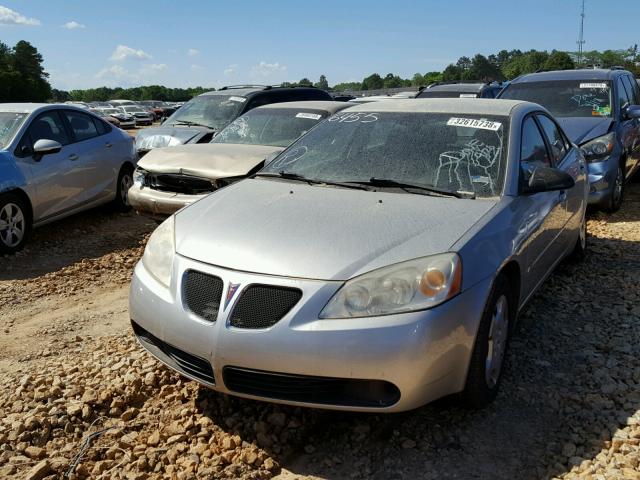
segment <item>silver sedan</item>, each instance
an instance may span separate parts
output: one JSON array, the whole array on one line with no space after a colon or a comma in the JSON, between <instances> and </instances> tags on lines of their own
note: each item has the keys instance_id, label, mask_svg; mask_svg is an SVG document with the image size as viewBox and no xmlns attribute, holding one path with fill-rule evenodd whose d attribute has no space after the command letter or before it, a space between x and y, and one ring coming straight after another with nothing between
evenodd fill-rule
<instances>
[{"instance_id":1,"label":"silver sedan","mask_svg":"<svg viewBox=\"0 0 640 480\"><path fill-rule=\"evenodd\" d=\"M133 139L128 135L87 110L69 105L31 104L0 104L0 253L14 253L24 246L32 227L42 225L95 206L111 202L120 210L128 207L128 190L133 182L132 176L137 160Z\"/></svg>"},{"instance_id":2,"label":"silver sedan","mask_svg":"<svg viewBox=\"0 0 640 480\"><path fill-rule=\"evenodd\" d=\"M412 409L443 396L456 393L469 405L480 407L493 400L499 388L505 353L518 313L557 264L567 256L582 257L586 244L585 210L588 191L584 158L542 106L526 102L473 99L418 100L367 103L338 113L292 144L254 177L223 188L167 219L152 235L131 283L130 308L133 330L142 345L163 362L184 375L220 392L283 403L334 409L389 412Z\"/></svg>"}]
</instances>

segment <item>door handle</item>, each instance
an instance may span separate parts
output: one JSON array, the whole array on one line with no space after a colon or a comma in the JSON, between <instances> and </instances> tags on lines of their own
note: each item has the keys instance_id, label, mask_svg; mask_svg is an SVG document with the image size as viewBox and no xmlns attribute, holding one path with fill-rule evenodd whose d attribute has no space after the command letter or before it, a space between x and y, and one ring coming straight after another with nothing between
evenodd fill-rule
<instances>
[{"instance_id":1,"label":"door handle","mask_svg":"<svg viewBox=\"0 0 640 480\"><path fill-rule=\"evenodd\" d=\"M70 159L68 160L74 161L78 159L80 157L76 154L70 154L68 158Z\"/></svg>"},{"instance_id":2,"label":"door handle","mask_svg":"<svg viewBox=\"0 0 640 480\"><path fill-rule=\"evenodd\" d=\"M106 144L105 142L105 147L107 148L111 148L112 146L112 144L108 142Z\"/></svg>"}]
</instances>

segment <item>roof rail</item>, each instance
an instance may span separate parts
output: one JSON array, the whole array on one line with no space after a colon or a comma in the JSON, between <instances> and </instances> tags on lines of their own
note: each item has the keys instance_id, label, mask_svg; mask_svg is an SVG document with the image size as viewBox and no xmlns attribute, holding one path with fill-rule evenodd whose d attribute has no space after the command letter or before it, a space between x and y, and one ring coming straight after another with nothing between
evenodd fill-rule
<instances>
[{"instance_id":1,"label":"roof rail","mask_svg":"<svg viewBox=\"0 0 640 480\"><path fill-rule=\"evenodd\" d=\"M612 66L611 65L610 70L626 70L624 66Z\"/></svg>"},{"instance_id":2,"label":"roof rail","mask_svg":"<svg viewBox=\"0 0 640 480\"><path fill-rule=\"evenodd\" d=\"M239 89L246 88L260 88L269 89L273 86L269 85L245 84L243 85L230 85L221 87L219 90Z\"/></svg>"}]
</instances>

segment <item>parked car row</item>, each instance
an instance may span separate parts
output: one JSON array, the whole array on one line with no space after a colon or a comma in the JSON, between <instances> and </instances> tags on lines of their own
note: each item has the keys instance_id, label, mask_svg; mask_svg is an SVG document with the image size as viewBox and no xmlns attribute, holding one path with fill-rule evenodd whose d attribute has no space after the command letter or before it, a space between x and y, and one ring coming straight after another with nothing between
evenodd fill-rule
<instances>
[{"instance_id":1,"label":"parked car row","mask_svg":"<svg viewBox=\"0 0 640 480\"><path fill-rule=\"evenodd\" d=\"M121 100L116 99L108 102L93 102L89 103L81 102L74 102L70 101L65 103L85 109L89 109L100 115L105 114L110 117L109 121L113 124L122 128L132 128L139 125L150 125L154 122L163 120L174 113L183 104L157 101L143 101Z\"/></svg>"}]
</instances>

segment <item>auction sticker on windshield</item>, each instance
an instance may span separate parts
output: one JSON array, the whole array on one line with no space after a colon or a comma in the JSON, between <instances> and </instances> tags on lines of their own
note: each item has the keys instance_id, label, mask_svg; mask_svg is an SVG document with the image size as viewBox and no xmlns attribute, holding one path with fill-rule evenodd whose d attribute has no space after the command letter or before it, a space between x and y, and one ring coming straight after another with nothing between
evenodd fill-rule
<instances>
[{"instance_id":1,"label":"auction sticker on windshield","mask_svg":"<svg viewBox=\"0 0 640 480\"><path fill-rule=\"evenodd\" d=\"M482 119L478 119L462 118L452 117L447 121L447 125L451 126L464 127L489 130L496 131L502 126L502 122L496 122Z\"/></svg>"},{"instance_id":2,"label":"auction sticker on windshield","mask_svg":"<svg viewBox=\"0 0 640 480\"><path fill-rule=\"evenodd\" d=\"M609 86L605 83L580 83L579 88L584 89L607 89L608 87Z\"/></svg>"},{"instance_id":3,"label":"auction sticker on windshield","mask_svg":"<svg viewBox=\"0 0 640 480\"><path fill-rule=\"evenodd\" d=\"M318 120L322 117L320 114L316 114L310 113L301 112L296 114L296 118L303 118L307 119Z\"/></svg>"},{"instance_id":4,"label":"auction sticker on windshield","mask_svg":"<svg viewBox=\"0 0 640 480\"><path fill-rule=\"evenodd\" d=\"M235 96L231 96L230 98L229 96L229 100L237 102L244 103L246 100L246 98L242 97Z\"/></svg>"}]
</instances>

